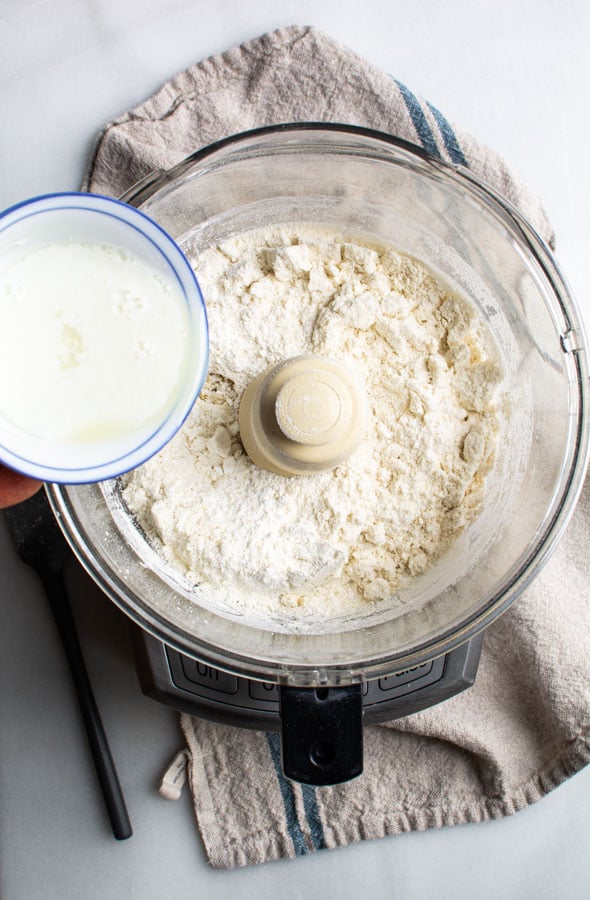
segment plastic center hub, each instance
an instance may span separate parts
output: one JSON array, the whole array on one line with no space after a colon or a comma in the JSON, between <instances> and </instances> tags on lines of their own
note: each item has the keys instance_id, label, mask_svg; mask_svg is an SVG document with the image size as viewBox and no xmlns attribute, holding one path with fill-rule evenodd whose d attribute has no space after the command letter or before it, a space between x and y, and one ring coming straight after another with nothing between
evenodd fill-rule
<instances>
[{"instance_id":1,"label":"plastic center hub","mask_svg":"<svg viewBox=\"0 0 590 900\"><path fill-rule=\"evenodd\" d=\"M246 388L240 405L239 420L242 442L247 453L256 465L282 475L308 474L335 468L347 459L364 437L368 420L367 403L363 387L342 363L325 357L300 356L271 367Z\"/></svg>"},{"instance_id":2,"label":"plastic center hub","mask_svg":"<svg viewBox=\"0 0 590 900\"><path fill-rule=\"evenodd\" d=\"M350 392L346 383L340 377L330 370L313 368L312 370L293 376L279 391L276 402L276 416L279 427L285 436L293 441L310 445L322 446L343 437L352 425L353 406Z\"/></svg>"}]
</instances>

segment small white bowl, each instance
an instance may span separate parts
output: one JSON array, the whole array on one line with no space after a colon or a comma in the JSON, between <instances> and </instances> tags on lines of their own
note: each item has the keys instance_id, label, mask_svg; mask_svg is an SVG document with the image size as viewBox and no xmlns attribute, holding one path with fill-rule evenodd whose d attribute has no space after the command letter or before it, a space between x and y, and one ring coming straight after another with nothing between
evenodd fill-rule
<instances>
[{"instance_id":1,"label":"small white bowl","mask_svg":"<svg viewBox=\"0 0 590 900\"><path fill-rule=\"evenodd\" d=\"M0 339L11 352L12 362L8 382L6 368L0 384L0 462L22 473L44 481L75 484L106 480L138 466L159 451L176 433L190 411L205 381L208 363L208 327L204 300L190 263L174 240L154 221L132 206L111 198L83 193L59 193L29 199L0 213L0 330ZM163 315L167 302L173 303L183 341L173 365L179 369L166 400L143 420L139 418L129 429L119 421L116 429L73 439L50 438L18 422L5 410L19 407L14 399L25 380L29 386L27 397L31 400L31 373L38 377L39 395L46 410L62 413L63 396L53 396L38 357L30 349L41 340L39 322L30 321L31 339L16 349L10 343L10 323L16 321L7 314L11 301L8 270L15 272L14 266L26 267L33 256L57 244L72 256L83 246L106 251L111 262L106 264L104 285L116 278L113 253L119 252L126 263L138 266L159 284L159 315ZM134 397L133 390L121 377L118 389L113 390L113 367L107 375L104 364L105 386L95 381L96 391L89 384L88 402L99 395L107 406L107 390L114 396L128 390L127 404ZM107 320L97 323L108 337L116 335L119 345L124 345L123 328L112 328ZM134 378L144 378L146 404L152 399L148 373L157 371L147 367L134 373ZM94 359L106 359L108 341L104 341ZM64 278L64 289L71 290L73 269ZM168 312L160 321L168 327ZM86 296L81 283L80 303ZM111 349L109 359L119 362ZM130 359L124 346L124 361ZM123 322L126 329L135 327ZM43 294L42 286L36 296Z\"/></svg>"}]
</instances>

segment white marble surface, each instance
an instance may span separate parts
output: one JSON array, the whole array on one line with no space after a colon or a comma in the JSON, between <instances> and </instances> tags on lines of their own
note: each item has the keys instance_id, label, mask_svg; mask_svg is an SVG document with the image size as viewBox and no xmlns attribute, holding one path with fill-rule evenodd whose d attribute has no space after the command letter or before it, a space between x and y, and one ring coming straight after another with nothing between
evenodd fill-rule
<instances>
[{"instance_id":1,"label":"white marble surface","mask_svg":"<svg viewBox=\"0 0 590 900\"><path fill-rule=\"evenodd\" d=\"M590 771L583 771L538 804L507 820L381 840L301 859L232 872L216 872L207 867L187 795L177 803L166 802L155 793L160 772L181 742L175 714L139 694L120 615L74 565L69 574L85 654L135 826L135 835L126 843L113 842L101 804L62 655L35 576L17 561L0 520L0 604L2 628L0 663L0 894L4 900L102 900L205 897L228 898L400 898L418 900L436 892L441 897L516 900L576 900L590 895L590 816ZM0 208L39 192L77 188L95 138L103 122L148 96L168 77L196 60L273 28L293 23L312 24L341 40L433 102L449 117L503 153L542 196L558 235L558 256L590 324L590 177L587 163L590 13L586 0L481 0L364 1L262 0L4 0L0 5Z\"/></svg>"}]
</instances>

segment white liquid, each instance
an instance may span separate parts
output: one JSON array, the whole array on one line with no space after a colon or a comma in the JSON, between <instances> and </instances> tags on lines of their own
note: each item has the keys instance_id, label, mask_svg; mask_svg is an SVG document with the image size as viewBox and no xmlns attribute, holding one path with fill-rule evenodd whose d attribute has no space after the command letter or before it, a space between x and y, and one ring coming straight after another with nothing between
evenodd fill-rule
<instances>
[{"instance_id":1,"label":"white liquid","mask_svg":"<svg viewBox=\"0 0 590 900\"><path fill-rule=\"evenodd\" d=\"M173 403L186 370L189 341L189 320L184 295L172 275L157 271L116 246L94 243L60 242L37 248L14 260L0 274L0 422L43 441L57 444L106 442L159 423Z\"/></svg>"}]
</instances>

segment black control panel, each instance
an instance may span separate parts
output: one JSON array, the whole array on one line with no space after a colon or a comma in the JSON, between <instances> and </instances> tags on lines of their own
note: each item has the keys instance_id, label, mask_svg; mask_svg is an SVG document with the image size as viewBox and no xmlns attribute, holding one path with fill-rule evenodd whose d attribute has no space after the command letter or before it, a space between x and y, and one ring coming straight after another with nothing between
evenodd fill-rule
<instances>
[{"instance_id":1,"label":"black control panel","mask_svg":"<svg viewBox=\"0 0 590 900\"><path fill-rule=\"evenodd\" d=\"M220 670L204 660L197 660L180 653L135 626L130 626L136 665L141 686L145 694L179 710L226 724L265 730L278 730L280 726L279 705L279 686L275 683L243 678ZM474 683L483 639L481 635L445 655L412 668L396 671L385 677L364 682L362 686L363 720L368 724L392 720L429 707L458 693Z\"/></svg>"}]
</instances>

